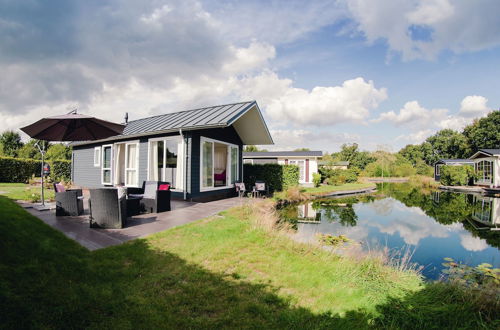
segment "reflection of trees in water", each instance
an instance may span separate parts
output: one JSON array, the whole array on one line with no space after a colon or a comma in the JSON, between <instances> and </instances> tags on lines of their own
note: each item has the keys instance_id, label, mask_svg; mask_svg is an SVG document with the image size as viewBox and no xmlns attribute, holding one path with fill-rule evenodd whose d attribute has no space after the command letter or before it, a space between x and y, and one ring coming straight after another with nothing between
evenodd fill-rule
<instances>
[{"instance_id":1,"label":"reflection of trees in water","mask_svg":"<svg viewBox=\"0 0 500 330\"><path fill-rule=\"evenodd\" d=\"M468 220L472 219L473 213L480 211L481 205L477 201L472 194L444 192L434 191L436 192L423 192L420 188L405 184L385 184L387 185L377 187L386 195L392 197L398 200L408 207L418 207L427 215L431 217L440 223L446 225L461 222L466 230L470 232L475 237L479 237L484 239L492 246L500 248L500 232L488 230L477 230L470 224Z\"/></svg>"}]
</instances>

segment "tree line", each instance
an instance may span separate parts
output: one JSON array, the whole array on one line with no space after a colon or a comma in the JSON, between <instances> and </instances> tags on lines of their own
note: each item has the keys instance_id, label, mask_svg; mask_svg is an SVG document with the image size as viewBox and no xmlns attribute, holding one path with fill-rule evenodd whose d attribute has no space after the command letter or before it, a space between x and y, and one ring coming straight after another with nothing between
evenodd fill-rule
<instances>
[{"instance_id":1,"label":"tree line","mask_svg":"<svg viewBox=\"0 0 500 330\"><path fill-rule=\"evenodd\" d=\"M0 157L9 157L29 159L34 159L38 160L42 158L36 143L47 151L45 157L48 160L71 160L72 148L62 143L50 143L46 141L31 139L24 144L21 137L17 132L11 131L5 131L0 134Z\"/></svg>"}]
</instances>

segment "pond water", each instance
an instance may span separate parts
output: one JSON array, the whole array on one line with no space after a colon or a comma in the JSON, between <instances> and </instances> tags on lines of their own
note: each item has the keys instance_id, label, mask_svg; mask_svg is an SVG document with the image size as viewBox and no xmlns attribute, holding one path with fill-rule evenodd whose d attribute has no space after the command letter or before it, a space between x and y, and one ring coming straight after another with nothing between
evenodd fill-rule
<instances>
[{"instance_id":1,"label":"pond water","mask_svg":"<svg viewBox=\"0 0 500 330\"><path fill-rule=\"evenodd\" d=\"M454 193L437 191L426 191L407 184L379 184L377 193L366 195L341 198L326 198L288 206L280 210L280 219L291 223L295 231L293 238L302 242L318 242L318 234L344 235L358 244L354 244L360 249L367 250L388 249L392 251L412 251L411 261L423 267L422 274L431 279L439 278L442 268L443 258L448 257L460 262L473 266L483 263L489 263L496 267L500 267L500 198L487 197L475 194Z\"/></svg>"}]
</instances>

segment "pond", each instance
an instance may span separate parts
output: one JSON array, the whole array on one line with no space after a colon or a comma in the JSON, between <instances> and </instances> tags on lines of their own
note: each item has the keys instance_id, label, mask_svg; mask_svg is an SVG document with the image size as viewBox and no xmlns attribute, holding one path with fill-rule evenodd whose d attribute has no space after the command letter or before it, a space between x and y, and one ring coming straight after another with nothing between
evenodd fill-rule
<instances>
[{"instance_id":1,"label":"pond","mask_svg":"<svg viewBox=\"0 0 500 330\"><path fill-rule=\"evenodd\" d=\"M386 184L378 184L376 193L367 195L338 198L325 198L285 207L280 210L280 218L290 223L295 231L293 238L302 242L318 242L318 234L343 235L355 242L359 249L366 250L388 249L394 254L405 250L411 255L411 262L423 266L422 274L429 279L438 279L441 273L443 258L450 257L457 261L473 266L483 263L489 263L496 267L500 267L500 198L487 197L476 194L468 194L426 190L406 184Z\"/></svg>"}]
</instances>

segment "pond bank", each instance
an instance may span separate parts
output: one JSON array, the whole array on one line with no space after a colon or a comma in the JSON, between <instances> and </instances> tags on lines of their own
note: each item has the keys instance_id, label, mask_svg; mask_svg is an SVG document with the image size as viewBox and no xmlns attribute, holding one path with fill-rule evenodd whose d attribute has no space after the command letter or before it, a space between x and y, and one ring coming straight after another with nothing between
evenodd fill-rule
<instances>
[{"instance_id":1,"label":"pond bank","mask_svg":"<svg viewBox=\"0 0 500 330\"><path fill-rule=\"evenodd\" d=\"M401 183L408 182L410 178L406 177L364 177L363 180L374 183L390 182L391 183Z\"/></svg>"},{"instance_id":2,"label":"pond bank","mask_svg":"<svg viewBox=\"0 0 500 330\"><path fill-rule=\"evenodd\" d=\"M488 188L476 186L446 186L442 185L438 187L441 190L452 192L474 193L484 194L489 195L493 195L500 194L500 188Z\"/></svg>"}]
</instances>

